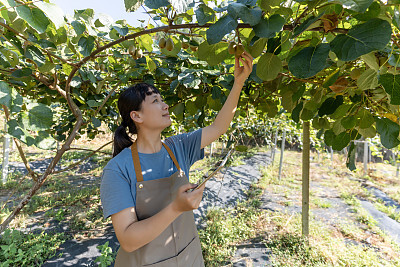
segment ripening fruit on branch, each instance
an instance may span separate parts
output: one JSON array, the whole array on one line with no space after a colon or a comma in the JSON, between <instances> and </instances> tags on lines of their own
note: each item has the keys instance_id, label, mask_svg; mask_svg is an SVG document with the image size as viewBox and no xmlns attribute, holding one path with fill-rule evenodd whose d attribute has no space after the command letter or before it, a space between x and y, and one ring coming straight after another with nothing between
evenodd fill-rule
<instances>
[{"instance_id":1,"label":"ripening fruit on branch","mask_svg":"<svg viewBox=\"0 0 400 267\"><path fill-rule=\"evenodd\" d=\"M174 48L174 44L172 39L170 38L169 37L166 41L166 43L165 47L168 51L172 51Z\"/></svg>"},{"instance_id":2,"label":"ripening fruit on branch","mask_svg":"<svg viewBox=\"0 0 400 267\"><path fill-rule=\"evenodd\" d=\"M238 44L237 46L236 44L235 51L235 55L236 57L240 57L244 51L245 51L243 46L242 44Z\"/></svg>"},{"instance_id":3,"label":"ripening fruit on branch","mask_svg":"<svg viewBox=\"0 0 400 267\"><path fill-rule=\"evenodd\" d=\"M188 49L189 48L189 44L186 42L182 42L182 48L184 49Z\"/></svg>"},{"instance_id":4,"label":"ripening fruit on branch","mask_svg":"<svg viewBox=\"0 0 400 267\"><path fill-rule=\"evenodd\" d=\"M165 38L161 38L159 41L159 45L160 49L162 49L166 47L166 42Z\"/></svg>"},{"instance_id":5,"label":"ripening fruit on branch","mask_svg":"<svg viewBox=\"0 0 400 267\"><path fill-rule=\"evenodd\" d=\"M100 68L101 71L105 71L106 69L106 68L105 64L101 64L100 67Z\"/></svg>"},{"instance_id":6,"label":"ripening fruit on branch","mask_svg":"<svg viewBox=\"0 0 400 267\"><path fill-rule=\"evenodd\" d=\"M131 45L128 50L129 54L133 55L131 54L135 53L136 49L137 48L133 45Z\"/></svg>"},{"instance_id":7,"label":"ripening fruit on branch","mask_svg":"<svg viewBox=\"0 0 400 267\"><path fill-rule=\"evenodd\" d=\"M195 46L190 45L190 49L194 52L198 50L198 48L199 47Z\"/></svg>"},{"instance_id":8,"label":"ripening fruit on branch","mask_svg":"<svg viewBox=\"0 0 400 267\"><path fill-rule=\"evenodd\" d=\"M100 70L100 65L96 62L94 66L94 67L96 70Z\"/></svg>"}]
</instances>

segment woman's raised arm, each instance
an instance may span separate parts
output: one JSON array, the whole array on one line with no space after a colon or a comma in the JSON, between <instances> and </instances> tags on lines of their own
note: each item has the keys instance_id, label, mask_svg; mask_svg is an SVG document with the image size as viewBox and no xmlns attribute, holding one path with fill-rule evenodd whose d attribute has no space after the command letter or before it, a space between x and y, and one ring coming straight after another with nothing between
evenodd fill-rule
<instances>
[{"instance_id":1,"label":"woman's raised arm","mask_svg":"<svg viewBox=\"0 0 400 267\"><path fill-rule=\"evenodd\" d=\"M235 68L234 75L235 79L234 84L230 93L227 99L222 108L219 112L216 118L212 124L202 129L201 149L210 144L217 139L228 130L229 127L235 113L240 94L244 83L252 71L253 65L253 58L249 53L245 51L240 58L236 57L235 60ZM243 66L240 66L239 60L241 61Z\"/></svg>"}]
</instances>

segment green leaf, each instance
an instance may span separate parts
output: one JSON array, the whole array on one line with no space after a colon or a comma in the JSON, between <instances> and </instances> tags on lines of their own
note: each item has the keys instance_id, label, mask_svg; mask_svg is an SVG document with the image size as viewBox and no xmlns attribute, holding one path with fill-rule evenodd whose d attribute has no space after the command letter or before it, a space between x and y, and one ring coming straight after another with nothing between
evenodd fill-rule
<instances>
[{"instance_id":1,"label":"green leaf","mask_svg":"<svg viewBox=\"0 0 400 267\"><path fill-rule=\"evenodd\" d=\"M340 34L336 36L334 40L330 43L331 49L341 61L349 61L354 60L363 55L375 50L381 50L387 45L390 40L392 31L390 23L382 19L374 18L362 24L359 24L350 29L347 34Z\"/></svg>"},{"instance_id":2,"label":"green leaf","mask_svg":"<svg viewBox=\"0 0 400 267\"><path fill-rule=\"evenodd\" d=\"M170 4L168 0L145 0L144 3L146 6L152 9L157 9L161 7L168 6Z\"/></svg>"},{"instance_id":3,"label":"green leaf","mask_svg":"<svg viewBox=\"0 0 400 267\"><path fill-rule=\"evenodd\" d=\"M131 12L135 11L143 4L144 0L124 0L125 8L127 12Z\"/></svg>"},{"instance_id":4,"label":"green leaf","mask_svg":"<svg viewBox=\"0 0 400 267\"><path fill-rule=\"evenodd\" d=\"M324 115L329 115L334 113L338 107L342 105L343 103L343 96L340 95L335 98L331 97L325 100L322 104L318 112L318 114L321 118Z\"/></svg>"},{"instance_id":5,"label":"green leaf","mask_svg":"<svg viewBox=\"0 0 400 267\"><path fill-rule=\"evenodd\" d=\"M335 70L329 75L325 78L325 80L322 85L324 86L322 87L329 88L329 86L333 85L339 76L340 72L340 69L337 69Z\"/></svg>"},{"instance_id":6,"label":"green leaf","mask_svg":"<svg viewBox=\"0 0 400 267\"><path fill-rule=\"evenodd\" d=\"M400 105L400 75L395 75L387 73L379 76L379 82L384 88L386 92L386 93L390 95L390 104L395 105Z\"/></svg>"},{"instance_id":7,"label":"green leaf","mask_svg":"<svg viewBox=\"0 0 400 267\"><path fill-rule=\"evenodd\" d=\"M374 119L372 115L369 110L363 109L359 111L357 115L360 120L359 123L359 127L360 129L364 129L368 128L374 123Z\"/></svg>"},{"instance_id":8,"label":"green leaf","mask_svg":"<svg viewBox=\"0 0 400 267\"><path fill-rule=\"evenodd\" d=\"M7 106L9 109L11 106L11 89L7 83L3 81L0 81L0 104L3 105Z\"/></svg>"},{"instance_id":9,"label":"green leaf","mask_svg":"<svg viewBox=\"0 0 400 267\"><path fill-rule=\"evenodd\" d=\"M386 118L375 118L377 131L380 135L380 139L383 146L389 149L393 148L399 145L400 143L399 138L398 140L400 130L400 126L396 123Z\"/></svg>"},{"instance_id":10,"label":"green leaf","mask_svg":"<svg viewBox=\"0 0 400 267\"><path fill-rule=\"evenodd\" d=\"M377 72L372 69L367 69L361 74L357 81L357 85L359 89L366 90L375 88L379 85L378 80Z\"/></svg>"},{"instance_id":11,"label":"green leaf","mask_svg":"<svg viewBox=\"0 0 400 267\"><path fill-rule=\"evenodd\" d=\"M14 77L19 78L30 76L32 74L32 70L29 68L24 68L20 69L13 71L11 75Z\"/></svg>"},{"instance_id":12,"label":"green leaf","mask_svg":"<svg viewBox=\"0 0 400 267\"><path fill-rule=\"evenodd\" d=\"M253 27L256 36L266 38L271 38L275 37L276 33L281 31L285 23L285 19L281 16L277 14L275 14L268 18L269 19L262 18L258 24Z\"/></svg>"},{"instance_id":13,"label":"green leaf","mask_svg":"<svg viewBox=\"0 0 400 267\"><path fill-rule=\"evenodd\" d=\"M334 141L332 145L332 148L337 151L341 151L343 149L350 143L351 139L351 138L350 134L346 132L343 132L341 133L335 137Z\"/></svg>"},{"instance_id":14,"label":"green leaf","mask_svg":"<svg viewBox=\"0 0 400 267\"><path fill-rule=\"evenodd\" d=\"M267 43L268 39L266 38L259 38L257 41L256 40L252 46L248 46L248 50L250 54L251 54L253 58L257 58L263 51Z\"/></svg>"},{"instance_id":15,"label":"green leaf","mask_svg":"<svg viewBox=\"0 0 400 267\"><path fill-rule=\"evenodd\" d=\"M171 109L171 113L172 111L175 115L176 116L177 116L183 113L185 109L185 107L183 103L180 103L178 104L172 108Z\"/></svg>"},{"instance_id":16,"label":"green leaf","mask_svg":"<svg viewBox=\"0 0 400 267\"><path fill-rule=\"evenodd\" d=\"M376 136L376 130L374 126L370 126L369 128L363 129L362 130L360 127L359 132L364 138L372 138Z\"/></svg>"},{"instance_id":17,"label":"green leaf","mask_svg":"<svg viewBox=\"0 0 400 267\"><path fill-rule=\"evenodd\" d=\"M190 8L194 6L194 0L169 0L171 4L175 11L179 14L184 13L190 9Z\"/></svg>"},{"instance_id":18,"label":"green leaf","mask_svg":"<svg viewBox=\"0 0 400 267\"><path fill-rule=\"evenodd\" d=\"M98 119L94 117L92 117L92 122L94 127L97 128L101 126L101 121Z\"/></svg>"},{"instance_id":19,"label":"green leaf","mask_svg":"<svg viewBox=\"0 0 400 267\"><path fill-rule=\"evenodd\" d=\"M303 108L303 102L301 102L293 109L292 114L292 118L294 122L299 123L300 117L300 113Z\"/></svg>"},{"instance_id":20,"label":"green leaf","mask_svg":"<svg viewBox=\"0 0 400 267\"><path fill-rule=\"evenodd\" d=\"M44 33L46 31L47 27L50 23L43 11L42 11L38 8L30 8L25 5L20 5L15 8L17 12L18 15L23 19L33 28L40 33Z\"/></svg>"},{"instance_id":21,"label":"green leaf","mask_svg":"<svg viewBox=\"0 0 400 267\"><path fill-rule=\"evenodd\" d=\"M39 67L45 64L46 58L38 48L34 46L27 46L25 52L25 57L30 59L34 61Z\"/></svg>"},{"instance_id":22,"label":"green leaf","mask_svg":"<svg viewBox=\"0 0 400 267\"><path fill-rule=\"evenodd\" d=\"M301 34L302 33L310 26L319 19L321 18L324 13L323 11L319 16L315 17L316 16L311 16L308 18L301 24L294 29L292 38L294 38Z\"/></svg>"},{"instance_id":23,"label":"green leaf","mask_svg":"<svg viewBox=\"0 0 400 267\"><path fill-rule=\"evenodd\" d=\"M43 104L39 103L29 103L28 105L27 103L27 108L28 112L25 112L21 114L22 119L21 123L24 127L24 129L27 129L35 131L45 130L50 129L53 125L53 113L51 109L47 106Z\"/></svg>"},{"instance_id":24,"label":"green leaf","mask_svg":"<svg viewBox=\"0 0 400 267\"><path fill-rule=\"evenodd\" d=\"M377 61L377 59L374 52L371 52L362 56L361 57L362 60L372 69L376 71L380 70L379 69L379 65Z\"/></svg>"},{"instance_id":25,"label":"green leaf","mask_svg":"<svg viewBox=\"0 0 400 267\"><path fill-rule=\"evenodd\" d=\"M233 19L230 15L226 15L225 16L220 18L217 22L209 27L206 32L207 41L210 45L215 44L220 42L225 35L235 30L238 24L237 20Z\"/></svg>"},{"instance_id":26,"label":"green leaf","mask_svg":"<svg viewBox=\"0 0 400 267\"><path fill-rule=\"evenodd\" d=\"M40 131L39 130L38 135L35 139L35 144L38 148L48 150L53 149L57 147L57 143L55 139L49 135L49 133L45 131Z\"/></svg>"},{"instance_id":27,"label":"green leaf","mask_svg":"<svg viewBox=\"0 0 400 267\"><path fill-rule=\"evenodd\" d=\"M200 4L196 10L195 12L197 21L200 26L204 25L205 24L210 21L213 21L215 17L215 11L204 4Z\"/></svg>"},{"instance_id":28,"label":"green leaf","mask_svg":"<svg viewBox=\"0 0 400 267\"><path fill-rule=\"evenodd\" d=\"M90 99L92 100L88 100L87 103L89 106L90 107L97 107L101 105L101 102L97 102L97 101Z\"/></svg>"},{"instance_id":29,"label":"green leaf","mask_svg":"<svg viewBox=\"0 0 400 267\"><path fill-rule=\"evenodd\" d=\"M78 44L78 45L80 49L80 53L84 56L89 56L94 48L94 42L95 40L93 36L91 36L87 37L83 36L79 39Z\"/></svg>"},{"instance_id":30,"label":"green leaf","mask_svg":"<svg viewBox=\"0 0 400 267\"><path fill-rule=\"evenodd\" d=\"M329 44L324 43L314 47L307 47L303 49L290 59L288 66L290 72L295 76L299 78L307 78L311 77L315 75L326 67L330 48Z\"/></svg>"},{"instance_id":31,"label":"green leaf","mask_svg":"<svg viewBox=\"0 0 400 267\"><path fill-rule=\"evenodd\" d=\"M334 130L328 130L326 131L325 131L324 135L324 139L325 143L327 146L331 146L332 147L335 140L336 135L335 134L333 131Z\"/></svg>"},{"instance_id":32,"label":"green leaf","mask_svg":"<svg viewBox=\"0 0 400 267\"><path fill-rule=\"evenodd\" d=\"M115 26L115 25L111 27L116 30L121 36L123 36L127 35L129 31L128 27L123 27Z\"/></svg>"},{"instance_id":33,"label":"green leaf","mask_svg":"<svg viewBox=\"0 0 400 267\"><path fill-rule=\"evenodd\" d=\"M360 13L364 13L371 4L372 4L373 0L340 0L344 8L352 10Z\"/></svg>"},{"instance_id":34,"label":"green leaf","mask_svg":"<svg viewBox=\"0 0 400 267\"><path fill-rule=\"evenodd\" d=\"M82 34L86 30L86 26L80 22L75 20L76 21L72 21L71 24L73 27L75 31L78 36Z\"/></svg>"},{"instance_id":35,"label":"green leaf","mask_svg":"<svg viewBox=\"0 0 400 267\"><path fill-rule=\"evenodd\" d=\"M261 19L262 11L259 7L251 8L249 8L245 5L241 3L233 2L228 5L227 10L229 15L235 19L241 18L243 22L252 26L253 26L259 23Z\"/></svg>"},{"instance_id":36,"label":"green leaf","mask_svg":"<svg viewBox=\"0 0 400 267\"><path fill-rule=\"evenodd\" d=\"M282 70L282 63L280 59L275 55L271 53L265 53L265 54L261 56L257 64L257 68L256 73L258 77L266 81L269 81L275 79L280 71Z\"/></svg>"},{"instance_id":37,"label":"green leaf","mask_svg":"<svg viewBox=\"0 0 400 267\"><path fill-rule=\"evenodd\" d=\"M222 62L223 60L229 56L228 50L228 46L224 43L221 42L213 45L209 45L207 41L203 41L200 45L198 49L198 58L201 60L207 61L209 65L213 66L218 64Z\"/></svg>"},{"instance_id":38,"label":"green leaf","mask_svg":"<svg viewBox=\"0 0 400 267\"><path fill-rule=\"evenodd\" d=\"M348 117L344 117L341 121L341 125L346 129L351 129L355 127L357 122L356 118L353 116L346 116Z\"/></svg>"},{"instance_id":39,"label":"green leaf","mask_svg":"<svg viewBox=\"0 0 400 267\"><path fill-rule=\"evenodd\" d=\"M52 22L53 22L57 29L64 26L65 25L64 14L64 13L61 8L56 5L57 4L42 2L35 2L34 4L43 11Z\"/></svg>"},{"instance_id":40,"label":"green leaf","mask_svg":"<svg viewBox=\"0 0 400 267\"><path fill-rule=\"evenodd\" d=\"M356 147L353 142L352 142L349 149L346 162L346 165L351 171L356 170L355 159L356 150L355 147Z\"/></svg>"}]
</instances>

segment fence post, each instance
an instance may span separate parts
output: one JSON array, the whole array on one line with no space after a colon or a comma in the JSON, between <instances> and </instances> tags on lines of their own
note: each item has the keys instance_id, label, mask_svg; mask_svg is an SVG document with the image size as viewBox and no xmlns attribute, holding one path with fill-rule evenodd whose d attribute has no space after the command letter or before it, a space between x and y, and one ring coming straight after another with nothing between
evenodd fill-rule
<instances>
[{"instance_id":1,"label":"fence post","mask_svg":"<svg viewBox=\"0 0 400 267\"><path fill-rule=\"evenodd\" d=\"M285 147L285 139L286 135L286 131L284 128L282 138L281 151L280 158L279 175L279 180L281 179L281 175L283 162L283 155Z\"/></svg>"},{"instance_id":2,"label":"fence post","mask_svg":"<svg viewBox=\"0 0 400 267\"><path fill-rule=\"evenodd\" d=\"M310 180L309 182L310 164L310 121L303 121L303 140L302 163L302 236L309 236L309 188Z\"/></svg>"},{"instance_id":3,"label":"fence post","mask_svg":"<svg viewBox=\"0 0 400 267\"><path fill-rule=\"evenodd\" d=\"M364 140L364 153L363 157L364 169L364 175L367 175L367 170L368 156L369 142L366 140Z\"/></svg>"},{"instance_id":4,"label":"fence post","mask_svg":"<svg viewBox=\"0 0 400 267\"><path fill-rule=\"evenodd\" d=\"M2 174L2 183L6 185L8 173L9 153L10 147L10 137L7 133L7 122L5 119L4 129L5 131L3 145L3 155Z\"/></svg>"},{"instance_id":5,"label":"fence post","mask_svg":"<svg viewBox=\"0 0 400 267\"><path fill-rule=\"evenodd\" d=\"M273 167L274 161L276 150L277 145L278 133L278 129L276 129L275 133L274 148L273 146L272 157L272 163L271 163Z\"/></svg>"}]
</instances>

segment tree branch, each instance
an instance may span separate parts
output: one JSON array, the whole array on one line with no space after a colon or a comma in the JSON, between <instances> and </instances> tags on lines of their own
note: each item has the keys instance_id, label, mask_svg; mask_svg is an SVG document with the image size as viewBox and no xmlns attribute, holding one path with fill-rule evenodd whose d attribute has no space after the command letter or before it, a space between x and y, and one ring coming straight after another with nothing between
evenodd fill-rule
<instances>
[{"instance_id":1,"label":"tree branch","mask_svg":"<svg viewBox=\"0 0 400 267\"><path fill-rule=\"evenodd\" d=\"M13 139L16 145L19 152L19 154L29 174L36 183L39 175L31 169L28 161L26 158L21 145L17 139L13 137ZM8 109L7 106L3 105L2 105L5 115L7 122L10 121L10 114Z\"/></svg>"}]
</instances>

